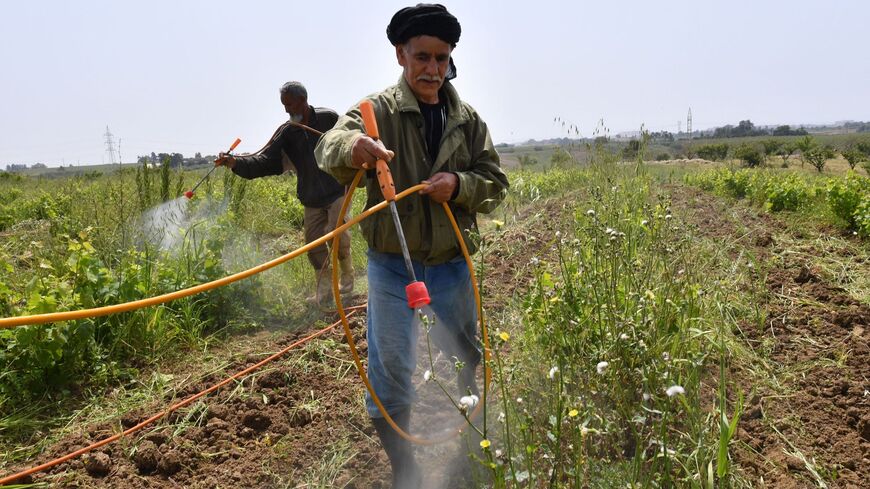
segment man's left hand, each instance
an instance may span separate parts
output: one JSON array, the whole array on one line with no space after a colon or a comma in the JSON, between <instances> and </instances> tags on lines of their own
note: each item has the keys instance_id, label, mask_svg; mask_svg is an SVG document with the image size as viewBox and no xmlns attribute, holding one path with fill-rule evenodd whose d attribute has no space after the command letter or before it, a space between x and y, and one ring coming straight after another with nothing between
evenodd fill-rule
<instances>
[{"instance_id":1,"label":"man's left hand","mask_svg":"<svg viewBox=\"0 0 870 489\"><path fill-rule=\"evenodd\" d=\"M438 172L428 179L423 181L428 186L418 192L423 195L428 195L430 199L437 203L446 202L450 200L459 183L458 178L454 173L446 172Z\"/></svg>"}]
</instances>

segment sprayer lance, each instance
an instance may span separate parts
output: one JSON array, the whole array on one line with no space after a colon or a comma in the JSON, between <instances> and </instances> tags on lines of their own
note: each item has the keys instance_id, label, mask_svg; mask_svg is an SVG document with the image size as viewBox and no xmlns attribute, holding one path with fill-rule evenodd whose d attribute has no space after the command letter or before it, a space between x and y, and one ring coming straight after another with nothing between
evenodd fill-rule
<instances>
[{"instance_id":1,"label":"sprayer lance","mask_svg":"<svg viewBox=\"0 0 870 489\"><path fill-rule=\"evenodd\" d=\"M413 267L408 248L396 206L396 198L395 187L388 164L383 159L378 159L375 166L375 170L384 199L389 202L389 207L396 230L406 267L411 283L405 288L409 306L414 309L431 302L425 284L417 279ZM377 141L379 136L373 105L370 100L363 100L360 104L360 110L367 135Z\"/></svg>"},{"instance_id":2,"label":"sprayer lance","mask_svg":"<svg viewBox=\"0 0 870 489\"><path fill-rule=\"evenodd\" d=\"M193 188L188 191L184 192L185 198L192 199L195 191L209 176L217 167L215 164L206 174ZM230 147L226 154L229 154L240 144L241 140L237 138Z\"/></svg>"}]
</instances>

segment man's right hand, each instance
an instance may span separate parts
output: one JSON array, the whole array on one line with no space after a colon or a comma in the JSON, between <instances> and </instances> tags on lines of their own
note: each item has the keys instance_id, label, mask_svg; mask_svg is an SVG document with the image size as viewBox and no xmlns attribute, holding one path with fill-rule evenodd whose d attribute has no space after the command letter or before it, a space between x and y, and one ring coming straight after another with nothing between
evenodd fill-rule
<instances>
[{"instance_id":1,"label":"man's right hand","mask_svg":"<svg viewBox=\"0 0 870 489\"><path fill-rule=\"evenodd\" d=\"M236 161L234 157L230 154L221 152L214 162L215 166L225 166L230 169L234 168Z\"/></svg>"},{"instance_id":2,"label":"man's right hand","mask_svg":"<svg viewBox=\"0 0 870 489\"><path fill-rule=\"evenodd\" d=\"M387 150L380 140L376 141L370 137L365 135L360 135L353 143L351 150L351 163L353 167L367 169L374 168L377 160L381 159L387 162L391 161L395 154L393 151Z\"/></svg>"}]
</instances>

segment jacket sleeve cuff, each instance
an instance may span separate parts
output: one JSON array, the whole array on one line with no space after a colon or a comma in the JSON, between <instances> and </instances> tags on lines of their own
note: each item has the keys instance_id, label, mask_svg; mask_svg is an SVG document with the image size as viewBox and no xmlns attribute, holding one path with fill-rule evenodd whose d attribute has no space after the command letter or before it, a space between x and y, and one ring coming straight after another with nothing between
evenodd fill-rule
<instances>
[{"instance_id":1,"label":"jacket sleeve cuff","mask_svg":"<svg viewBox=\"0 0 870 489\"><path fill-rule=\"evenodd\" d=\"M450 198L450 201L455 201L458 196L460 191L461 185L460 177L458 172L450 172L457 177L457 182L455 187Z\"/></svg>"},{"instance_id":2,"label":"jacket sleeve cuff","mask_svg":"<svg viewBox=\"0 0 870 489\"><path fill-rule=\"evenodd\" d=\"M473 176L464 172L453 172L458 178L457 188L454 192L456 197L451 198L451 201L459 205L468 209L468 204L471 197L471 189L473 186Z\"/></svg>"},{"instance_id":3,"label":"jacket sleeve cuff","mask_svg":"<svg viewBox=\"0 0 870 489\"><path fill-rule=\"evenodd\" d=\"M352 154L353 146L358 139L364 135L362 132L358 132L345 140L347 141L346 146L342 149L343 159L343 163L345 167L356 169L352 164L353 152Z\"/></svg>"}]
</instances>

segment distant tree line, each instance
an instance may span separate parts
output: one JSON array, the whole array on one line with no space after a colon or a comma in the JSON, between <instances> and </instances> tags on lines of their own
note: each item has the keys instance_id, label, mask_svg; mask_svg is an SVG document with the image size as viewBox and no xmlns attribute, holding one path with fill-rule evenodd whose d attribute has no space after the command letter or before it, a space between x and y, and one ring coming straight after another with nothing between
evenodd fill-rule
<instances>
[{"instance_id":1,"label":"distant tree line","mask_svg":"<svg viewBox=\"0 0 870 489\"><path fill-rule=\"evenodd\" d=\"M759 136L804 136L809 133L803 128L792 129L789 125L781 125L771 130L756 127L751 121L747 119L739 122L737 126L729 124L721 127L718 127L713 130L712 137L717 138L729 138Z\"/></svg>"},{"instance_id":2,"label":"distant tree line","mask_svg":"<svg viewBox=\"0 0 870 489\"><path fill-rule=\"evenodd\" d=\"M843 127L846 129L853 130L856 132L870 132L870 122L850 122L843 123Z\"/></svg>"},{"instance_id":3,"label":"distant tree line","mask_svg":"<svg viewBox=\"0 0 870 489\"><path fill-rule=\"evenodd\" d=\"M28 169L28 165L26 164L6 164L6 172L14 172L23 171ZM45 169L48 167L42 163L36 163L29 167L29 168L34 169Z\"/></svg>"},{"instance_id":4,"label":"distant tree line","mask_svg":"<svg viewBox=\"0 0 870 489\"><path fill-rule=\"evenodd\" d=\"M723 161L730 157L739 160L747 167L757 167L778 157L782 160L780 166L787 167L792 155L798 154L802 165L808 163L820 173L824 170L827 161L836 157L838 152L845 159L849 166L854 171L859 164L870 174L870 141L861 141L855 140L849 141L839 149L829 144L824 144L808 134L799 139L790 141L778 139L766 139L758 141L747 141L733 147L726 142L700 145L691 148L690 153L700 158L712 161Z\"/></svg>"},{"instance_id":5,"label":"distant tree line","mask_svg":"<svg viewBox=\"0 0 870 489\"><path fill-rule=\"evenodd\" d=\"M150 164L156 166L162 165L163 161L168 161L170 167L175 168L202 165L210 163L214 161L215 157L211 155L203 157L200 152L196 152L193 158L186 158L180 153L159 153L151 152L150 155L140 156L136 159L138 164Z\"/></svg>"}]
</instances>

